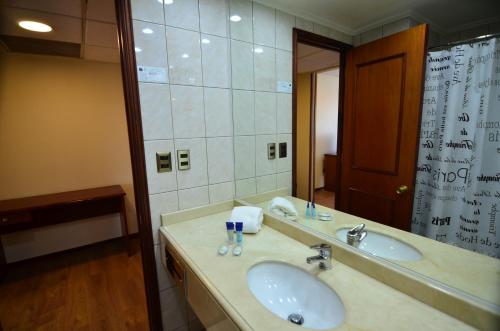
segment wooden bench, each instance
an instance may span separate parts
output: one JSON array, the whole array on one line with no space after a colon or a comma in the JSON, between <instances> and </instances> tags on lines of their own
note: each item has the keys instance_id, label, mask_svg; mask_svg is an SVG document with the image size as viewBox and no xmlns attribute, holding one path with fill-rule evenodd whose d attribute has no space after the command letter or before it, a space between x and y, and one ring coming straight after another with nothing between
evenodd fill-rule
<instances>
[{"instance_id":1,"label":"wooden bench","mask_svg":"<svg viewBox=\"0 0 500 331\"><path fill-rule=\"evenodd\" d=\"M130 255L130 246L125 206L125 193L121 186L117 185L73 191L14 199L0 201L0 235L56 224L70 222L93 217L114 213L120 213L122 231L122 235L126 238ZM0 277L4 274L7 267L3 246L0 238Z\"/></svg>"}]
</instances>

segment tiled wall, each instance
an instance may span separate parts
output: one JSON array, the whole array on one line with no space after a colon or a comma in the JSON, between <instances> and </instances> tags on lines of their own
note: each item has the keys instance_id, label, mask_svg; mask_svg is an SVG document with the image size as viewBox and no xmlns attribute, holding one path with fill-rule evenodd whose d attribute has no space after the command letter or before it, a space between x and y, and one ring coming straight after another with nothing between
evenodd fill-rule
<instances>
[{"instance_id":1,"label":"tiled wall","mask_svg":"<svg viewBox=\"0 0 500 331\"><path fill-rule=\"evenodd\" d=\"M292 82L292 30L294 26L349 43L353 40L349 35L250 1L240 0L131 0L137 65L164 68L165 80L153 82L139 82L153 230L157 252L159 250L157 233L160 222L160 213L195 207L215 202L291 186L291 163L292 103L291 94L277 91L277 81ZM183 303L175 304L179 296L160 265L158 266L165 331L187 328L189 317ZM191 170L178 171L175 159L172 172L157 174L155 152L171 152L174 157L178 149L190 149ZM267 159L267 145L271 142L287 142L287 158ZM240 16L240 21L229 20L234 15Z\"/></svg>"},{"instance_id":2,"label":"tiled wall","mask_svg":"<svg viewBox=\"0 0 500 331\"><path fill-rule=\"evenodd\" d=\"M453 33L443 35L439 38L442 44L452 42L469 39L477 37L483 35L500 33L500 21L499 21L488 24L485 24L477 26L473 28L457 31Z\"/></svg>"},{"instance_id":3,"label":"tiled wall","mask_svg":"<svg viewBox=\"0 0 500 331\"><path fill-rule=\"evenodd\" d=\"M353 44L356 46L370 42L408 29L419 24L416 21L409 17L406 17L401 19L376 27L364 32L357 35L353 37Z\"/></svg>"},{"instance_id":4,"label":"tiled wall","mask_svg":"<svg viewBox=\"0 0 500 331\"><path fill-rule=\"evenodd\" d=\"M434 30L432 24L429 27L428 47L439 46L447 43L469 39L488 34L500 33L500 21L492 23L480 25L475 27L446 34L440 34ZM356 46L405 30L420 24L421 23L411 17L407 17L399 20L379 26L359 34L353 37L353 44Z\"/></svg>"}]
</instances>

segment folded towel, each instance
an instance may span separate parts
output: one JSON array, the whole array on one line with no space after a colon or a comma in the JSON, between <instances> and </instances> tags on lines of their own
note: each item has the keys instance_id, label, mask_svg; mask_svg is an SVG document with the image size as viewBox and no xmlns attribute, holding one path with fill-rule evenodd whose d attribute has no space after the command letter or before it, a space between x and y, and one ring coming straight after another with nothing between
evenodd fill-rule
<instances>
[{"instance_id":1,"label":"folded towel","mask_svg":"<svg viewBox=\"0 0 500 331\"><path fill-rule=\"evenodd\" d=\"M243 233L257 233L261 228L263 220L263 212L262 208L249 206L240 206L238 207L234 207L231 214L231 218L230 218L232 222L243 222Z\"/></svg>"},{"instance_id":2,"label":"folded towel","mask_svg":"<svg viewBox=\"0 0 500 331\"><path fill-rule=\"evenodd\" d=\"M297 217L297 211L293 204L288 200L284 198L280 197L275 197L271 202L269 209L272 212L276 214L284 217L291 220L295 220Z\"/></svg>"}]
</instances>

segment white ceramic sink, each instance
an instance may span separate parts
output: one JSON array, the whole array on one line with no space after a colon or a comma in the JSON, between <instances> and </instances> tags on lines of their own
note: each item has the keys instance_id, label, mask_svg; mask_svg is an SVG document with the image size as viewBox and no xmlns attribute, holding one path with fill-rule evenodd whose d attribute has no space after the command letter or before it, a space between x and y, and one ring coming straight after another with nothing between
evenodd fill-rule
<instances>
[{"instance_id":1,"label":"white ceramic sink","mask_svg":"<svg viewBox=\"0 0 500 331\"><path fill-rule=\"evenodd\" d=\"M343 304L336 292L318 278L299 268L285 263L271 261L257 264L250 268L247 275L248 285L251 291L262 305L279 317L288 321L291 314L300 314L294 318L302 316L303 320L302 326L313 329L327 329L336 327L343 322L345 313Z\"/></svg>"},{"instance_id":2,"label":"white ceramic sink","mask_svg":"<svg viewBox=\"0 0 500 331\"><path fill-rule=\"evenodd\" d=\"M373 255L392 260L403 261L414 261L422 259L422 254L415 248L395 238L379 233L371 231L367 231L367 235L361 242L358 248L362 250L370 253ZM351 228L343 228L336 231L336 234L338 238L344 242L347 242L347 233Z\"/></svg>"}]
</instances>

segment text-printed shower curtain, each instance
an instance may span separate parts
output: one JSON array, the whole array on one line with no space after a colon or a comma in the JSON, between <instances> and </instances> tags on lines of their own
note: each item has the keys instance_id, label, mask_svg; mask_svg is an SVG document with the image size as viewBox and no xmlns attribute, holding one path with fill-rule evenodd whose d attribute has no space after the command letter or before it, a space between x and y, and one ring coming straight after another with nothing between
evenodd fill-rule
<instances>
[{"instance_id":1,"label":"text-printed shower curtain","mask_svg":"<svg viewBox=\"0 0 500 331\"><path fill-rule=\"evenodd\" d=\"M412 232L434 239L495 257L500 258L500 167L500 38L456 46L448 50L437 51L428 53L420 139L412 223Z\"/></svg>"}]
</instances>

